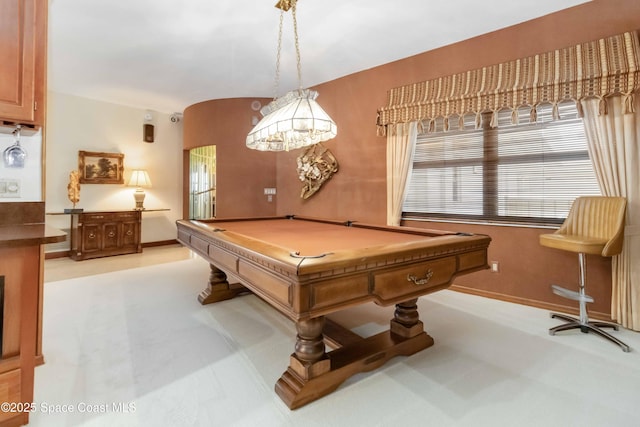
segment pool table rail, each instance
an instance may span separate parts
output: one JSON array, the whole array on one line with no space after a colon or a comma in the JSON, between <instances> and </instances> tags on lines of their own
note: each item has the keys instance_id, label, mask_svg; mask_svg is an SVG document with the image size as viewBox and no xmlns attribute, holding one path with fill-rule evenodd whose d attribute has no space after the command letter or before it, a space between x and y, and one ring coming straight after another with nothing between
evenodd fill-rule
<instances>
[{"instance_id":1,"label":"pool table rail","mask_svg":"<svg viewBox=\"0 0 640 427\"><path fill-rule=\"evenodd\" d=\"M424 238L401 243L386 243L362 249L337 249L321 257L300 257L292 255L287 248L216 227L217 225L239 220L201 221L179 220L178 224L178 240L209 261L213 270L218 269L270 303L293 320L323 315L369 301L386 306L448 287L456 276L488 268L487 253L490 237L483 235L473 235L444 232L420 234L418 229L407 229L400 227L373 226L358 224L353 226L371 228L384 231L417 233ZM203 303L217 302L217 298L201 298ZM225 283L214 270L215 283ZM344 222L325 221L342 227ZM228 293L230 299L240 291ZM217 287L224 290L224 284Z\"/></svg>"}]
</instances>

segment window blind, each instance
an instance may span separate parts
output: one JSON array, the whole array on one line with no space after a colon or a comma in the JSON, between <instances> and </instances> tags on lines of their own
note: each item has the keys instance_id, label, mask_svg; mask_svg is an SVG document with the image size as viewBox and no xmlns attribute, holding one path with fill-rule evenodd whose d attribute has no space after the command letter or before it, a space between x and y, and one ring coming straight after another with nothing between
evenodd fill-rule
<instances>
[{"instance_id":1,"label":"window blind","mask_svg":"<svg viewBox=\"0 0 640 427\"><path fill-rule=\"evenodd\" d=\"M411 174L403 208L403 217L455 218L459 219L514 222L559 223L565 218L574 199L579 196L601 194L588 153L584 128L574 102L558 104L555 113L551 104L538 105L535 123L528 123L531 108L519 108L515 113L510 109L497 112L497 127L491 128L492 113L484 114L479 128L475 130L476 116L468 115L463 118L462 127L454 121L447 125L442 117L430 125L434 132L419 132ZM448 132L443 130L448 126L452 126Z\"/></svg>"}]
</instances>

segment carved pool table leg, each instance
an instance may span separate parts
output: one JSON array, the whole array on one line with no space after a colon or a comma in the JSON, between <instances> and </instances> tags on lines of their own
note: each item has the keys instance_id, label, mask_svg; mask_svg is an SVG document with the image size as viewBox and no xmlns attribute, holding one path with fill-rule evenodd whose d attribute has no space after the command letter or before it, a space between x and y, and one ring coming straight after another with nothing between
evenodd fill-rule
<instances>
[{"instance_id":1,"label":"carved pool table leg","mask_svg":"<svg viewBox=\"0 0 640 427\"><path fill-rule=\"evenodd\" d=\"M405 301L396 305L394 316L390 323L390 331L405 338L410 338L418 335L424 332L423 322L419 320L419 315L417 309L417 298L411 300ZM431 344L433 344L433 339L429 336L431 340Z\"/></svg>"},{"instance_id":2,"label":"carved pool table leg","mask_svg":"<svg viewBox=\"0 0 640 427\"><path fill-rule=\"evenodd\" d=\"M396 309L388 330L367 338L353 339L354 334L350 332L351 337L348 344L327 353L323 341L323 326L325 322L323 317L298 321L296 326L298 332L294 352L290 357L290 365L275 385L275 391L290 409L296 409L334 391L348 378L358 373L376 369L392 358L399 355L408 356L432 345L435 341L423 329L423 323L418 319L417 298L396 305ZM332 330L337 326L332 325Z\"/></svg>"},{"instance_id":3,"label":"carved pool table leg","mask_svg":"<svg viewBox=\"0 0 640 427\"><path fill-rule=\"evenodd\" d=\"M230 284L228 283L226 274L212 264L210 264L210 274L207 286L198 296L198 301L203 305L221 301L231 299L241 293L248 292L248 289L238 283Z\"/></svg>"},{"instance_id":4,"label":"carved pool table leg","mask_svg":"<svg viewBox=\"0 0 640 427\"><path fill-rule=\"evenodd\" d=\"M314 400L333 391L341 383L333 384L317 384L322 387L314 387L310 380L317 379L331 370L331 362L326 353L322 332L325 320L324 315L316 318L296 321L297 336L294 353L290 357L290 365L275 385L275 391L287 405L290 409L294 409Z\"/></svg>"}]
</instances>

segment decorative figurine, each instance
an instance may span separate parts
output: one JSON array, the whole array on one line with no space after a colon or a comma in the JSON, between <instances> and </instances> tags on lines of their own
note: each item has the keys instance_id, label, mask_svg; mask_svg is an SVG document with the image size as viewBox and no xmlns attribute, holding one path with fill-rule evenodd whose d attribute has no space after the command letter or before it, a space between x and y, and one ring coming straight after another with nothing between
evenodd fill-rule
<instances>
[{"instance_id":1,"label":"decorative figurine","mask_svg":"<svg viewBox=\"0 0 640 427\"><path fill-rule=\"evenodd\" d=\"M80 200L80 191L79 172L76 170L70 172L69 177L69 182L67 186L68 194L68 198L73 204L73 208L64 210L65 213L75 213L82 212L84 209L76 209L76 205Z\"/></svg>"}]
</instances>

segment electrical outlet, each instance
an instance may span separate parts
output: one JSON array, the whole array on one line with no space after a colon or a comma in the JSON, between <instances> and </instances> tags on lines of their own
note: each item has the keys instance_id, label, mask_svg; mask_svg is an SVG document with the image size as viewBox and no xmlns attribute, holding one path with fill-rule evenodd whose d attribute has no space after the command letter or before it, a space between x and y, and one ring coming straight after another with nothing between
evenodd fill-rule
<instances>
[{"instance_id":1,"label":"electrical outlet","mask_svg":"<svg viewBox=\"0 0 640 427\"><path fill-rule=\"evenodd\" d=\"M491 271L495 273L499 272L499 262L495 261L492 261L491 264Z\"/></svg>"}]
</instances>

